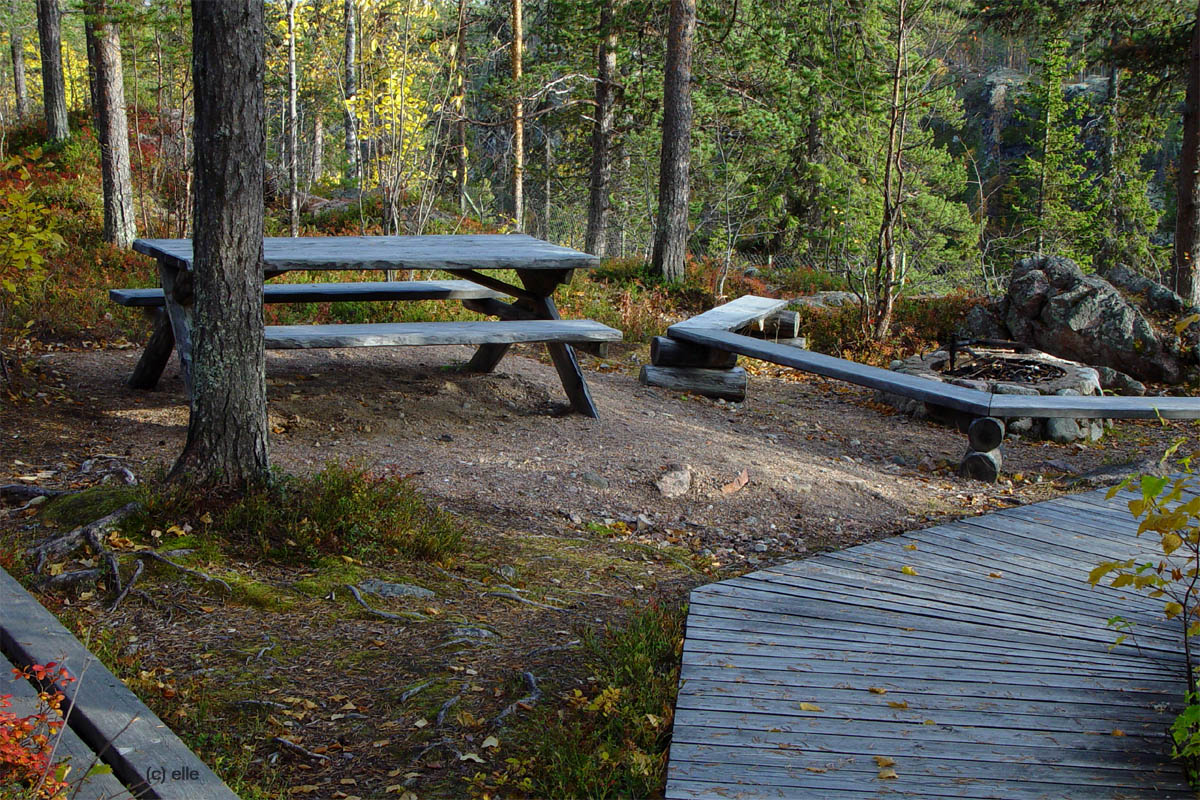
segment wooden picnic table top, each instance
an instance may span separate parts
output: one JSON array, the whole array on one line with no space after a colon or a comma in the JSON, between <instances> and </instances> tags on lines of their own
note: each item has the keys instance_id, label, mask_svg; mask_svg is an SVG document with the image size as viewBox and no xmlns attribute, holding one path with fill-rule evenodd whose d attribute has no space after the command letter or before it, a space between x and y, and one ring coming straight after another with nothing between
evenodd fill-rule
<instances>
[{"instance_id":1,"label":"wooden picnic table top","mask_svg":"<svg viewBox=\"0 0 1200 800\"><path fill-rule=\"evenodd\" d=\"M295 237L269 237L264 239L264 267L270 271L306 270L433 269L484 270L507 269L532 270L566 270L595 267L601 261L597 257L522 234L471 234L463 235ZM191 270L193 257L191 239L136 239L132 249L179 269Z\"/></svg>"}]
</instances>

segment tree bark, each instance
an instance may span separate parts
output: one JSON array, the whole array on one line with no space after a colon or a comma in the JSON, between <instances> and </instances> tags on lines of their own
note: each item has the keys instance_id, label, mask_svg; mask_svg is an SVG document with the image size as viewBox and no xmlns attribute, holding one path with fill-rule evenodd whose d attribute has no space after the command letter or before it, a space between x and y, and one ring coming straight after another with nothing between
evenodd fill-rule
<instances>
[{"instance_id":1,"label":"tree bark","mask_svg":"<svg viewBox=\"0 0 1200 800\"><path fill-rule=\"evenodd\" d=\"M236 487L267 481L269 474L262 295L263 273L263 191L265 152L263 3L259 0L192 0L193 33L195 211L194 216L194 326L191 411L186 446L171 476Z\"/></svg>"},{"instance_id":2,"label":"tree bark","mask_svg":"<svg viewBox=\"0 0 1200 800\"><path fill-rule=\"evenodd\" d=\"M883 214L877 247L874 287L875 293L873 335L879 341L889 334L894 308L899 260L896 236L901 219L905 188L905 176L903 163L904 141L908 100L902 94L908 27L906 0L899 0L897 7L896 48L889 113L889 134L883 181Z\"/></svg>"},{"instance_id":3,"label":"tree bark","mask_svg":"<svg viewBox=\"0 0 1200 800\"><path fill-rule=\"evenodd\" d=\"M615 0L604 0L600 11L597 79L595 92L596 106L592 137L592 156L589 189L589 203L585 250L595 256L606 256L608 248L608 232L611 206L612 154L615 129L616 32L613 22L613 7Z\"/></svg>"},{"instance_id":4,"label":"tree bark","mask_svg":"<svg viewBox=\"0 0 1200 800\"><path fill-rule=\"evenodd\" d=\"M325 135L323 118L319 112L313 112L314 121L312 151L308 185L310 194L313 185L321 180L324 174L324 141Z\"/></svg>"},{"instance_id":5,"label":"tree bark","mask_svg":"<svg viewBox=\"0 0 1200 800\"><path fill-rule=\"evenodd\" d=\"M297 96L296 57L295 48L295 16L296 0L286 0L286 16L288 40L287 68L288 72L288 90L286 114L288 169L289 212L290 234L293 238L299 236L298 182L298 165Z\"/></svg>"},{"instance_id":6,"label":"tree bark","mask_svg":"<svg viewBox=\"0 0 1200 800\"><path fill-rule=\"evenodd\" d=\"M457 42L455 53L456 85L453 106L458 117L456 124L456 190L461 215L466 215L468 206L467 186L468 182L468 158L467 127L465 101L466 85L466 0L459 0L458 7Z\"/></svg>"},{"instance_id":7,"label":"tree bark","mask_svg":"<svg viewBox=\"0 0 1200 800\"><path fill-rule=\"evenodd\" d=\"M514 86L513 107L513 166L512 175L513 213L515 228L518 232L524 230L524 167L525 159L524 136L524 100L521 90L521 81L523 73L523 39L522 0L512 0L511 7L512 40L511 45L511 72Z\"/></svg>"},{"instance_id":8,"label":"tree bark","mask_svg":"<svg viewBox=\"0 0 1200 800\"><path fill-rule=\"evenodd\" d=\"M25 69L23 31L21 24L17 21L19 12L18 0L10 0L10 49L14 79L15 109L18 120L23 121L28 118L30 111Z\"/></svg>"},{"instance_id":9,"label":"tree bark","mask_svg":"<svg viewBox=\"0 0 1200 800\"><path fill-rule=\"evenodd\" d=\"M692 120L692 106L690 88L692 54L696 23L696 0L671 0L668 43L664 84L664 110L660 169L658 221L653 252L653 265L667 281L678 281L684 277L688 226L690 144Z\"/></svg>"},{"instance_id":10,"label":"tree bark","mask_svg":"<svg viewBox=\"0 0 1200 800\"><path fill-rule=\"evenodd\" d=\"M93 79L93 114L100 147L104 213L104 240L122 248L128 248L137 235L132 186L128 128L124 92L123 66L118 25L110 19L109 0L87 0L85 7L85 29Z\"/></svg>"},{"instance_id":11,"label":"tree bark","mask_svg":"<svg viewBox=\"0 0 1200 800\"><path fill-rule=\"evenodd\" d=\"M61 10L58 5L58 0L37 0L37 15L42 73L44 109L48 138L52 141L62 141L69 137L65 92L63 78L61 44Z\"/></svg>"},{"instance_id":12,"label":"tree bark","mask_svg":"<svg viewBox=\"0 0 1200 800\"><path fill-rule=\"evenodd\" d=\"M1200 181L1200 68L1200 4L1198 4L1188 55L1188 75L1183 122L1183 135L1177 191L1177 209L1173 279L1174 288L1189 306L1200 305Z\"/></svg>"},{"instance_id":13,"label":"tree bark","mask_svg":"<svg viewBox=\"0 0 1200 800\"><path fill-rule=\"evenodd\" d=\"M346 179L361 181L359 145L357 135L357 123L353 108L357 93L357 41L355 0L345 0L344 9L345 46L344 57L345 64L344 81L344 90L346 105L344 120L346 169Z\"/></svg>"}]
</instances>

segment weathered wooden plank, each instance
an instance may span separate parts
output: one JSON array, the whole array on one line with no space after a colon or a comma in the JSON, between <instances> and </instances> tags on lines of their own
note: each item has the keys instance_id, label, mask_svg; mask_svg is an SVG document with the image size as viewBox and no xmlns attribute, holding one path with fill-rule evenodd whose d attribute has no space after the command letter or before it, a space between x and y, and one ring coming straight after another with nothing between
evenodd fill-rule
<instances>
[{"instance_id":1,"label":"weathered wooden plank","mask_svg":"<svg viewBox=\"0 0 1200 800\"><path fill-rule=\"evenodd\" d=\"M590 320L532 320L528 321L442 322L266 326L266 346L270 349L291 349L384 346L416 346L474 344L502 344L544 342L593 342L620 341L623 335L620 331Z\"/></svg>"},{"instance_id":2,"label":"weathered wooden plank","mask_svg":"<svg viewBox=\"0 0 1200 800\"><path fill-rule=\"evenodd\" d=\"M898 693L880 698L875 702L851 701L849 694L812 690L805 696L822 707L823 714L802 713L796 703L780 703L777 698L717 691L724 685L706 682L699 685L705 694L689 693L679 699L675 719L682 724L696 724L700 719L716 728L735 726L748 730L825 731L865 737L894 738L918 736L967 744L976 740L1022 742L1031 734L1060 743L1071 741L1093 749L1103 749L1113 737L1114 719L1102 709L1057 702L1034 704L1026 701L995 699L973 701L958 697ZM1148 749L1165 747L1170 722L1179 709L1178 704L1153 715L1145 714L1137 719L1123 718L1120 723L1127 737L1145 742ZM886 705L884 699L908 703L902 710Z\"/></svg>"},{"instance_id":3,"label":"weathered wooden plank","mask_svg":"<svg viewBox=\"0 0 1200 800\"><path fill-rule=\"evenodd\" d=\"M79 679L64 691L73 708L69 724L74 732L93 750L104 749L118 779L140 796L165 800L237 800L236 795L158 718L97 660L47 611L6 572L0 568L0 648L13 662L23 664L57 662L65 665ZM165 768L161 781L154 770Z\"/></svg>"},{"instance_id":4,"label":"weathered wooden plank","mask_svg":"<svg viewBox=\"0 0 1200 800\"><path fill-rule=\"evenodd\" d=\"M1065 794L1061 786L1051 784L1042 789L1037 784L1009 781L964 784L962 780L923 782L914 789L914 781L906 781L898 786L891 786L892 781L859 781L849 785L842 784L833 789L823 783L811 786L806 780L799 784L773 785L757 782L760 772L756 771L753 777L743 781L718 776L708 780L671 777L665 796L666 800L857 800L861 798L911 798L915 800L939 800L944 797L953 800L1065 800L1081 796ZM1131 793L1123 788L1088 787L1087 800L1144 800L1143 796ZM1154 796L1167 800L1182 800L1193 796L1186 793L1167 791Z\"/></svg>"},{"instance_id":5,"label":"weathered wooden plank","mask_svg":"<svg viewBox=\"0 0 1200 800\"><path fill-rule=\"evenodd\" d=\"M668 336L675 338L686 338L675 336L676 331L689 330L707 330L730 331L744 327L752 323L758 323L787 305L789 301L747 295L704 312L672 326L668 330Z\"/></svg>"},{"instance_id":6,"label":"weathered wooden plank","mask_svg":"<svg viewBox=\"0 0 1200 800\"><path fill-rule=\"evenodd\" d=\"M52 764L58 764L65 761L71 765L65 779L71 788L66 796L79 800L122 800L133 797L112 774L96 774L88 776L89 769L95 765L102 765L103 761L68 727L63 727L57 736ZM9 711L23 717L35 714L42 710L39 705L37 692L26 680L14 677L9 671L11 666L7 660L0 656L0 695L11 695Z\"/></svg>"},{"instance_id":7,"label":"weathered wooden plank","mask_svg":"<svg viewBox=\"0 0 1200 800\"><path fill-rule=\"evenodd\" d=\"M1022 737L1002 743L984 737L954 736L967 733L957 729L940 739L896 736L882 737L844 732L819 731L795 727L788 731L772 729L744 729L731 726L715 727L706 719L700 724L675 724L671 742L701 746L740 747L749 750L818 752L824 755L831 754L885 756L901 761L916 757L955 761L1057 765L1095 769L1103 773L1110 770L1127 771L1158 767L1169 754L1165 739L1154 741L1147 748L1147 742L1134 737L1114 737L1110 734L1099 740L1109 745L1106 749L1075 747L1073 740L1065 744L1046 737L1033 737L1026 731ZM912 734L921 734L921 727L938 726L907 725Z\"/></svg>"},{"instance_id":8,"label":"weathered wooden plank","mask_svg":"<svg viewBox=\"0 0 1200 800\"><path fill-rule=\"evenodd\" d=\"M1200 418L1200 398L1188 397L1067 396L1047 395L1028 396L1014 395L991 395L990 416L1006 418L1021 417L1068 417L1091 418L1155 419L1160 417L1181 419Z\"/></svg>"},{"instance_id":9,"label":"weathered wooden plank","mask_svg":"<svg viewBox=\"0 0 1200 800\"><path fill-rule=\"evenodd\" d=\"M680 323L668 328L668 336L713 348L737 353L831 378L902 395L978 416L989 416L991 394L857 363L811 351L702 326Z\"/></svg>"},{"instance_id":10,"label":"weathered wooden plank","mask_svg":"<svg viewBox=\"0 0 1200 800\"><path fill-rule=\"evenodd\" d=\"M1180 769L1174 775L1130 764L1100 771L1092 765L1084 766L1014 762L973 761L950 758L911 755L904 758L904 767L897 763L897 773L904 769L908 776L920 775L921 784L929 776L975 780L1009 780L1017 778L1032 782L1054 784L1082 791L1072 797L1086 796L1089 788L1095 786L1135 789L1144 786L1147 774L1154 775L1176 789L1186 788ZM875 780L879 770L871 754L832 752L808 752L797 749L740 747L717 744L672 743L671 758L695 764L716 762L726 766L769 767L806 771L810 768L823 768L844 778L857 776L859 780Z\"/></svg>"},{"instance_id":11,"label":"weathered wooden plank","mask_svg":"<svg viewBox=\"0 0 1200 800\"><path fill-rule=\"evenodd\" d=\"M327 237L269 237L264 239L264 267L271 271L360 269L365 270L482 269L568 270L592 268L601 262L597 257L520 234L500 235L459 235ZM191 239L138 239L132 244L135 251L169 262L180 269L190 269L193 256Z\"/></svg>"},{"instance_id":12,"label":"weathered wooden plank","mask_svg":"<svg viewBox=\"0 0 1200 800\"><path fill-rule=\"evenodd\" d=\"M414 281L391 281L299 284L285 283L264 285L263 302L268 304L367 301L467 300L496 299L506 295L466 280L418 280ZM140 288L136 289L110 289L109 294L110 300L121 305L136 307L160 307L165 303L162 288Z\"/></svg>"}]
</instances>

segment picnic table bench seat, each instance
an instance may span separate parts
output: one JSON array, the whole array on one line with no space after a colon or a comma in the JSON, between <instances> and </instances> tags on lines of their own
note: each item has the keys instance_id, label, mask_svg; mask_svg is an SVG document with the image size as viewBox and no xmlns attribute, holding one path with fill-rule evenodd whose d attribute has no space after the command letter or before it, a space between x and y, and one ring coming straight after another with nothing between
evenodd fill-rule
<instances>
[{"instance_id":1,"label":"picnic table bench seat","mask_svg":"<svg viewBox=\"0 0 1200 800\"><path fill-rule=\"evenodd\" d=\"M412 280L408 281L379 281L323 283L265 284L263 288L263 303L299 303L322 302L444 300L478 300L503 298L504 294L467 280ZM159 308L166 304L162 288L126 288L109 290L110 300L120 305L131 307Z\"/></svg>"},{"instance_id":2,"label":"picnic table bench seat","mask_svg":"<svg viewBox=\"0 0 1200 800\"><path fill-rule=\"evenodd\" d=\"M462 344L475 345L505 345L517 343L554 342L578 345L618 341L623 337L621 331L591 320L561 320L534 320L352 324L282 325L266 327L266 346L270 349L295 349L388 346L417 346Z\"/></svg>"}]
</instances>

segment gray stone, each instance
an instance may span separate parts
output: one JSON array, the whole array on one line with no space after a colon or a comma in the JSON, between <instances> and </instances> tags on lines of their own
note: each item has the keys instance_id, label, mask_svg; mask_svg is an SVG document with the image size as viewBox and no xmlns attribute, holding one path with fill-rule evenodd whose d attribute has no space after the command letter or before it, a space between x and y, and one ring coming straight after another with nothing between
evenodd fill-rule
<instances>
[{"instance_id":1,"label":"gray stone","mask_svg":"<svg viewBox=\"0 0 1200 800\"><path fill-rule=\"evenodd\" d=\"M1060 417L1046 418L1044 425L1046 438L1059 443L1066 443L1075 442L1083 436L1077 421L1072 418Z\"/></svg>"},{"instance_id":2,"label":"gray stone","mask_svg":"<svg viewBox=\"0 0 1200 800\"><path fill-rule=\"evenodd\" d=\"M1146 385L1125 373L1106 366L1095 367L1100 385L1103 389L1115 392L1120 395L1133 396L1144 396L1146 392Z\"/></svg>"},{"instance_id":3,"label":"gray stone","mask_svg":"<svg viewBox=\"0 0 1200 800\"><path fill-rule=\"evenodd\" d=\"M997 308L989 305L980 305L970 308L959 329L959 334L963 337L969 339L997 339L1006 340L1012 337Z\"/></svg>"},{"instance_id":4,"label":"gray stone","mask_svg":"<svg viewBox=\"0 0 1200 800\"><path fill-rule=\"evenodd\" d=\"M404 597L431 598L437 596L434 592L425 588L409 584L388 582L371 578L358 583L359 590L387 598Z\"/></svg>"},{"instance_id":5,"label":"gray stone","mask_svg":"<svg viewBox=\"0 0 1200 800\"><path fill-rule=\"evenodd\" d=\"M1022 436L1029 436L1034 432L1035 419L1027 417L1009 419L1006 423L1006 431L1011 434L1016 434Z\"/></svg>"},{"instance_id":6,"label":"gray stone","mask_svg":"<svg viewBox=\"0 0 1200 800\"><path fill-rule=\"evenodd\" d=\"M1019 384L1003 382L997 382L993 387L993 392L997 394L1009 395L1032 396L1036 396L1040 393L1034 387Z\"/></svg>"},{"instance_id":7,"label":"gray stone","mask_svg":"<svg viewBox=\"0 0 1200 800\"><path fill-rule=\"evenodd\" d=\"M691 487L692 477L691 471L687 466L671 465L654 483L662 495L669 498L681 497L687 493Z\"/></svg>"},{"instance_id":8,"label":"gray stone","mask_svg":"<svg viewBox=\"0 0 1200 800\"><path fill-rule=\"evenodd\" d=\"M608 480L594 472L584 472L581 477L583 482L597 488L606 489L610 486Z\"/></svg>"}]
</instances>

